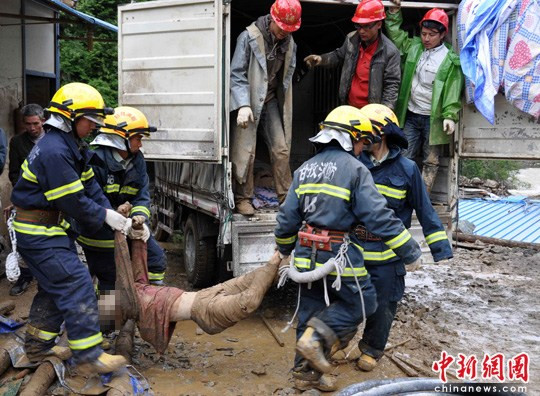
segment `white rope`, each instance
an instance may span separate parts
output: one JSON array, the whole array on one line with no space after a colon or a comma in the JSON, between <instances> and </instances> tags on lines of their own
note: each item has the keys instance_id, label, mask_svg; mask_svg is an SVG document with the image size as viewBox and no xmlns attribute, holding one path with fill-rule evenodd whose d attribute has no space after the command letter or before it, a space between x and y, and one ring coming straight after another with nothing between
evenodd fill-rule
<instances>
[{"instance_id":1,"label":"white rope","mask_svg":"<svg viewBox=\"0 0 540 396\"><path fill-rule=\"evenodd\" d=\"M18 263L21 258L17 250L16 232L13 227L13 222L15 215L15 210L12 210L11 214L7 222L8 230L12 245L12 252L7 256L5 268L8 281L13 282L17 281L20 276L20 269Z\"/></svg>"}]
</instances>

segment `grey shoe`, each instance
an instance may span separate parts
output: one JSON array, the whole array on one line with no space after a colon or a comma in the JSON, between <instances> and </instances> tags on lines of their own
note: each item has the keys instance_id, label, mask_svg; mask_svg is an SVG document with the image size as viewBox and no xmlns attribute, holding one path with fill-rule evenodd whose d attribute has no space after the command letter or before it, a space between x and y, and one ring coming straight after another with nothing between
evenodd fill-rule
<instances>
[{"instance_id":1,"label":"grey shoe","mask_svg":"<svg viewBox=\"0 0 540 396\"><path fill-rule=\"evenodd\" d=\"M21 295L29 288L31 280L28 280L20 277L16 282L11 288L9 292L10 297L11 296L17 296Z\"/></svg>"}]
</instances>

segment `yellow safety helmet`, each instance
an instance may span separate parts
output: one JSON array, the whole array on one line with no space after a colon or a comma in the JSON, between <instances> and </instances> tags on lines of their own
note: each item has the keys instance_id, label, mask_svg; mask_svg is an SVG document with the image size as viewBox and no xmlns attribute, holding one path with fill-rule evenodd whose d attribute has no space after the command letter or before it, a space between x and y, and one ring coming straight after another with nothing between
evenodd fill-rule
<instances>
[{"instance_id":1,"label":"yellow safety helmet","mask_svg":"<svg viewBox=\"0 0 540 396\"><path fill-rule=\"evenodd\" d=\"M399 127L399 122L397 117L393 111L388 107L384 105L380 104L369 104L361 108L361 112L367 116L368 116L373 126L378 128L380 132L385 125L392 121L395 124Z\"/></svg>"},{"instance_id":2,"label":"yellow safety helmet","mask_svg":"<svg viewBox=\"0 0 540 396\"><path fill-rule=\"evenodd\" d=\"M389 143L393 143L404 149L408 149L408 142L403 132L399 126L399 122L397 117L393 111L387 106L380 104L368 104L361 109L362 113L369 117L376 133L380 136L386 136Z\"/></svg>"},{"instance_id":3,"label":"yellow safety helmet","mask_svg":"<svg viewBox=\"0 0 540 396\"><path fill-rule=\"evenodd\" d=\"M101 95L96 89L89 85L84 83L70 83L61 87L54 95L47 109L49 113L57 113L73 121L80 117L84 117L94 121L97 125L102 125L106 115L113 114L114 110L105 106L104 100Z\"/></svg>"},{"instance_id":4,"label":"yellow safety helmet","mask_svg":"<svg viewBox=\"0 0 540 396\"><path fill-rule=\"evenodd\" d=\"M133 136L140 134L147 137L149 136L151 132L155 132L157 128L149 125L146 116L139 110L135 108L127 106L122 106L114 109L114 115L108 115L105 119L105 125L100 130L100 132L108 134L114 134L120 136L125 139L128 139Z\"/></svg>"},{"instance_id":5,"label":"yellow safety helmet","mask_svg":"<svg viewBox=\"0 0 540 396\"><path fill-rule=\"evenodd\" d=\"M328 127L343 132L349 133L354 141L358 141L364 138L366 138L372 142L376 141L377 137L372 130L372 125L368 117L357 108L352 106L344 105L336 108L331 111L323 122L319 124L321 129Z\"/></svg>"}]
</instances>

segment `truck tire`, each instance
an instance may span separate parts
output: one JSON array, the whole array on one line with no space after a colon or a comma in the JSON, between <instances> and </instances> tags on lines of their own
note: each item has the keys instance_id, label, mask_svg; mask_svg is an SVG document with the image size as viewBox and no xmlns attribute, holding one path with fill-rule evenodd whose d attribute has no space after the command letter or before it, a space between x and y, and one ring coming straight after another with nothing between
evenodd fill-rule
<instances>
[{"instance_id":1,"label":"truck tire","mask_svg":"<svg viewBox=\"0 0 540 396\"><path fill-rule=\"evenodd\" d=\"M211 237L201 238L198 228L196 214L190 214L185 224L184 231L184 264L186 273L188 280L194 287L199 288L208 286L212 284L215 277L216 257L216 251L215 238Z\"/></svg>"}]
</instances>

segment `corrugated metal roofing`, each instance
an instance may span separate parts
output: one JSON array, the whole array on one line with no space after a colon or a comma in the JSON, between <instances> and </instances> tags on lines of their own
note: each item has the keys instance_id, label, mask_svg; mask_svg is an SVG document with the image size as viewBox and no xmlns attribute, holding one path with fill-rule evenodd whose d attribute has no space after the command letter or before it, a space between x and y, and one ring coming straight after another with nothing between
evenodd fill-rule
<instances>
[{"instance_id":1,"label":"corrugated metal roofing","mask_svg":"<svg viewBox=\"0 0 540 396\"><path fill-rule=\"evenodd\" d=\"M467 220L475 225L473 234L489 237L523 242L540 243L540 201L525 199L522 197L510 197L500 200L485 200L477 198L473 199L460 199L458 204L459 220Z\"/></svg>"},{"instance_id":2,"label":"corrugated metal roofing","mask_svg":"<svg viewBox=\"0 0 540 396\"><path fill-rule=\"evenodd\" d=\"M60 10L68 14L76 17L90 24L96 25L111 31L116 32L118 31L118 27L107 22L86 14L76 10L63 3L59 0L38 0L43 4L55 9Z\"/></svg>"}]
</instances>

